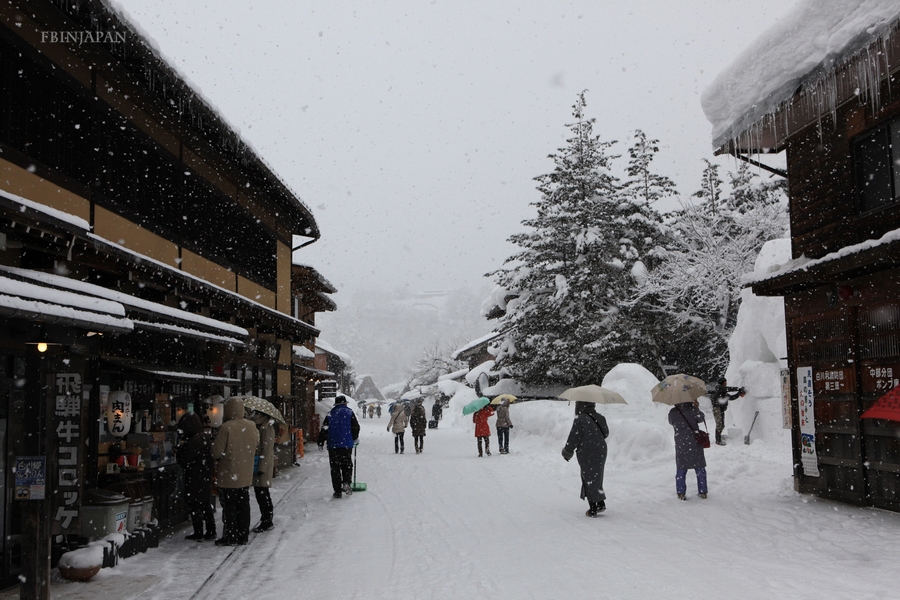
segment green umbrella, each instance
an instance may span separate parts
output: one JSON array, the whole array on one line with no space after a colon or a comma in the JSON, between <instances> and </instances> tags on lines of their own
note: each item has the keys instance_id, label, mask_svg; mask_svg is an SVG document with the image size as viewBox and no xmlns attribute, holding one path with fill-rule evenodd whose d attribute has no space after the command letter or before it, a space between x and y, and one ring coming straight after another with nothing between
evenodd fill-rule
<instances>
[{"instance_id":1,"label":"green umbrella","mask_svg":"<svg viewBox=\"0 0 900 600\"><path fill-rule=\"evenodd\" d=\"M245 409L254 410L273 418L278 422L286 426L288 425L281 413L271 402L255 396L244 396L239 398L243 401Z\"/></svg>"},{"instance_id":2,"label":"green umbrella","mask_svg":"<svg viewBox=\"0 0 900 600\"><path fill-rule=\"evenodd\" d=\"M480 397L467 404L463 409L463 415L471 414L479 410L491 402L487 397Z\"/></svg>"}]
</instances>

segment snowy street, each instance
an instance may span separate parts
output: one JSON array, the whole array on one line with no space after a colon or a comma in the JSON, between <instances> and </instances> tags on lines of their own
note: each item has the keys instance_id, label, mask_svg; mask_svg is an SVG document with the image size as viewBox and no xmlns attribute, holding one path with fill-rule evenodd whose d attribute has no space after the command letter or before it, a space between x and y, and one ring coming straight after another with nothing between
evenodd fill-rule
<instances>
[{"instance_id":1,"label":"snowy street","mask_svg":"<svg viewBox=\"0 0 900 600\"><path fill-rule=\"evenodd\" d=\"M493 456L478 458L470 420L449 409L439 429L427 432L423 454L416 455L408 432L406 454L395 456L386 418L362 420L358 480L368 484L368 491L332 500L326 453L309 444L299 467L281 475L273 488L276 530L252 536L250 545L233 549L182 540L189 528L178 531L156 548L104 570L89 584L70 583L54 575L53 598L132 598L173 600L177 598L595 598L887 598L896 591L887 574L900 559L900 547L895 542L900 515L873 509L861 509L795 494L791 488L789 446L783 438L744 445L741 438L707 451L710 499L697 499L693 473L688 475L688 502L675 499L671 430L666 421L666 406L629 406L600 407L610 421L610 451L605 482L608 510L595 520L583 516L588 504L577 497L580 483L577 462L566 463L559 454L572 419L572 407L563 402L533 402L512 406L513 429L509 455L499 455L492 438Z\"/></svg>"}]
</instances>

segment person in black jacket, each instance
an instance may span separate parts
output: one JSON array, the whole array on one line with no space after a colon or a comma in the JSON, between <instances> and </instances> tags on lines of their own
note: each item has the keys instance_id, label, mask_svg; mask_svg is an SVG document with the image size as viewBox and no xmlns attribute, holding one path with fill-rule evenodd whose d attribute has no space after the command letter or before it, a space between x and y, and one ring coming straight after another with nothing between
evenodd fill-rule
<instances>
[{"instance_id":1,"label":"person in black jacket","mask_svg":"<svg viewBox=\"0 0 900 600\"><path fill-rule=\"evenodd\" d=\"M595 404L590 402L575 402L575 418L562 454L564 460L569 461L576 452L581 472L582 485L580 498L589 500L589 508L585 516L595 517L606 509L605 501L606 497L603 487L603 480L607 451L606 439L610 433L605 418L595 410Z\"/></svg>"},{"instance_id":2,"label":"person in black jacket","mask_svg":"<svg viewBox=\"0 0 900 600\"><path fill-rule=\"evenodd\" d=\"M214 467L211 451L212 440L210 435L204 431L200 417L194 413L186 413L179 421L178 428L182 435L182 441L176 449L176 461L184 469L185 497L194 531L184 539L195 541L216 539L215 513L211 501L211 489ZM204 535L204 522L207 527Z\"/></svg>"},{"instance_id":3,"label":"person in black jacket","mask_svg":"<svg viewBox=\"0 0 900 600\"><path fill-rule=\"evenodd\" d=\"M716 440L716 444L722 446L726 445L722 437L722 433L724 429L724 415L730 401L745 395L745 388L728 387L726 378L719 379L711 399L712 410L716 425L715 434Z\"/></svg>"}]
</instances>

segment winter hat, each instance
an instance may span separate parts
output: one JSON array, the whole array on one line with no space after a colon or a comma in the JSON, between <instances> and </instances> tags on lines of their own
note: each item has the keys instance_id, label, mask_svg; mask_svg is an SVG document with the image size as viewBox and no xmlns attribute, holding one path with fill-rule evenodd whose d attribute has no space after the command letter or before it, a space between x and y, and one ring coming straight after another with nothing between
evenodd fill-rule
<instances>
[{"instance_id":1,"label":"winter hat","mask_svg":"<svg viewBox=\"0 0 900 600\"><path fill-rule=\"evenodd\" d=\"M725 385L727 380L723 377L718 380L718 384L721 385Z\"/></svg>"},{"instance_id":2,"label":"winter hat","mask_svg":"<svg viewBox=\"0 0 900 600\"><path fill-rule=\"evenodd\" d=\"M336 397L334 403L337 404L345 404L347 403L347 399L345 396L341 395Z\"/></svg>"}]
</instances>

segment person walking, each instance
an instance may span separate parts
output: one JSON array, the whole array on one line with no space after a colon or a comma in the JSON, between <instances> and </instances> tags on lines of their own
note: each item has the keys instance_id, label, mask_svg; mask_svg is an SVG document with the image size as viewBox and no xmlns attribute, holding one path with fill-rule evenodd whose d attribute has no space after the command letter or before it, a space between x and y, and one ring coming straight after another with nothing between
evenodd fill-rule
<instances>
[{"instance_id":1,"label":"person walking","mask_svg":"<svg viewBox=\"0 0 900 600\"><path fill-rule=\"evenodd\" d=\"M363 419L365 419L367 415L368 406L367 404L363 404L360 408L361 414Z\"/></svg>"},{"instance_id":2,"label":"person walking","mask_svg":"<svg viewBox=\"0 0 900 600\"><path fill-rule=\"evenodd\" d=\"M203 425L199 416L191 412L184 415L180 420L177 427L182 437L182 441L176 449L176 460L184 471L184 487L186 503L194 531L184 539L195 541L216 539L216 530L215 513L211 500L211 489L214 470L214 462L211 455L212 437L203 430ZM207 529L204 534L204 523Z\"/></svg>"},{"instance_id":3,"label":"person walking","mask_svg":"<svg viewBox=\"0 0 900 600\"><path fill-rule=\"evenodd\" d=\"M223 513L223 536L214 543L220 546L245 545L248 541L251 515L250 511L249 488L253 480L254 458L259 442L259 433L254 423L244 417L244 402L238 397L231 397L225 402L223 414L223 424L220 426L211 450L212 457L217 460L217 485Z\"/></svg>"},{"instance_id":4,"label":"person walking","mask_svg":"<svg viewBox=\"0 0 900 600\"><path fill-rule=\"evenodd\" d=\"M610 433L605 417L597 412L594 402L575 402L575 418L562 454L563 458L568 462L576 452L581 474L582 484L580 498L589 500L589 508L585 514L589 517L595 517L606 509L605 501L606 497L603 485L604 470L608 452L606 439Z\"/></svg>"},{"instance_id":5,"label":"person walking","mask_svg":"<svg viewBox=\"0 0 900 600\"><path fill-rule=\"evenodd\" d=\"M728 387L726 378L719 379L711 399L712 410L716 425L715 434L716 444L722 446L726 445L722 437L722 433L725 427L724 418L729 402L745 395L745 388Z\"/></svg>"},{"instance_id":6,"label":"person walking","mask_svg":"<svg viewBox=\"0 0 900 600\"><path fill-rule=\"evenodd\" d=\"M490 433L490 428L488 422L488 418L494 415L494 410L492 406L488 404L473 414L473 421L475 424L475 434L477 441L478 453L478 457L482 457L482 442L484 445L484 451L489 457L491 454L489 447Z\"/></svg>"},{"instance_id":7,"label":"person walking","mask_svg":"<svg viewBox=\"0 0 900 600\"><path fill-rule=\"evenodd\" d=\"M256 425L259 432L259 441L256 452L258 459L255 464L255 470L253 478L253 485L256 499L260 512L260 522L251 530L256 533L268 531L274 528L273 520L274 514L274 508L269 489L271 486L274 473L274 456L275 430L270 416L257 411L253 416L252 420Z\"/></svg>"},{"instance_id":8,"label":"person walking","mask_svg":"<svg viewBox=\"0 0 900 600\"><path fill-rule=\"evenodd\" d=\"M401 403L398 401L392 407L391 415L387 427L387 431L394 433L395 453L404 453L404 439L405 429L408 423L408 416Z\"/></svg>"},{"instance_id":9,"label":"person walking","mask_svg":"<svg viewBox=\"0 0 900 600\"><path fill-rule=\"evenodd\" d=\"M513 426L509 414L509 407L510 403L508 399L503 399L498 407L496 411L497 418L496 423L499 450L500 454L509 454L509 431Z\"/></svg>"},{"instance_id":10,"label":"person walking","mask_svg":"<svg viewBox=\"0 0 900 600\"><path fill-rule=\"evenodd\" d=\"M329 461L334 498L341 498L344 493L348 496L352 495L351 484L353 467L352 458L352 450L358 443L360 426L355 414L347 404L347 397L340 395L335 398L334 406L324 420L318 439L318 444L320 448L327 442Z\"/></svg>"},{"instance_id":11,"label":"person walking","mask_svg":"<svg viewBox=\"0 0 900 600\"><path fill-rule=\"evenodd\" d=\"M382 412L381 404L376 404L376 406L375 410L377 418L379 418L380 419Z\"/></svg>"},{"instance_id":12,"label":"person walking","mask_svg":"<svg viewBox=\"0 0 900 600\"><path fill-rule=\"evenodd\" d=\"M370 404L368 405L367 406L368 414L368 418L374 418L374 413L375 409L374 405Z\"/></svg>"},{"instance_id":13,"label":"person walking","mask_svg":"<svg viewBox=\"0 0 900 600\"><path fill-rule=\"evenodd\" d=\"M699 422L705 422L705 417L696 402L687 402L674 405L668 414L668 422L674 427L676 470L676 492L679 500L686 500L686 476L688 469L694 469L697 481L699 497L705 499L708 494L708 488L704 448L697 439L695 432L699 430Z\"/></svg>"},{"instance_id":14,"label":"person walking","mask_svg":"<svg viewBox=\"0 0 900 600\"><path fill-rule=\"evenodd\" d=\"M417 454L423 452L424 439L427 427L427 414L423 405L423 399L420 398L415 401L415 405L411 411L410 424L414 440L415 448Z\"/></svg>"}]
</instances>

